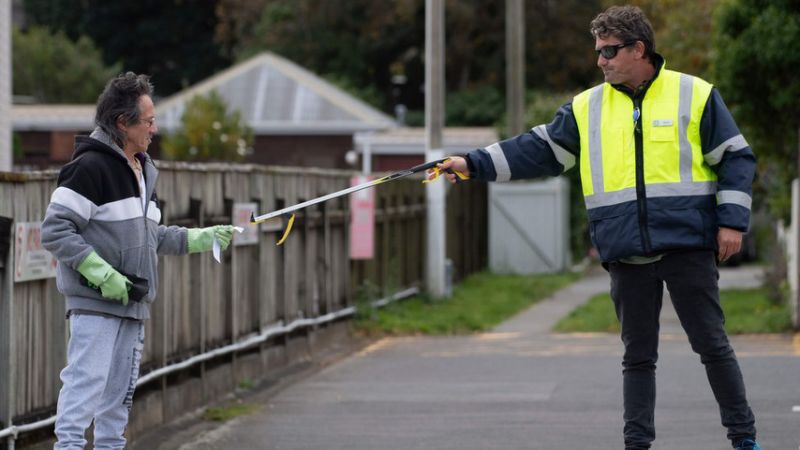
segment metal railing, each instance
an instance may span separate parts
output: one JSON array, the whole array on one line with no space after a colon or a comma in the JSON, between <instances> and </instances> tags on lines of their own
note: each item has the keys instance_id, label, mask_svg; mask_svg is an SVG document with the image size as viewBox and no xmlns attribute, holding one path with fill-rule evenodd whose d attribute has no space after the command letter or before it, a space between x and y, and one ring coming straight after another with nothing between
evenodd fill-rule
<instances>
[{"instance_id":1,"label":"metal railing","mask_svg":"<svg viewBox=\"0 0 800 450\"><path fill-rule=\"evenodd\" d=\"M354 305L325 315L314 318L297 319L288 324L284 324L280 321L266 328L259 333L244 338L235 343L193 356L184 361L159 368L140 377L136 384L137 388L143 385L172 373L183 370L208 360L257 346L275 337L289 334L299 329L321 325L354 315L357 309ZM53 425L56 419L55 415L45 419L31 423L17 426L13 425L4 429L0 430L0 439L9 438L9 450L14 448L13 441L17 439L19 434L36 430ZM412 287L396 293L388 297L371 302L372 307L377 308L385 306L393 302L418 294L420 288Z\"/></svg>"}]
</instances>

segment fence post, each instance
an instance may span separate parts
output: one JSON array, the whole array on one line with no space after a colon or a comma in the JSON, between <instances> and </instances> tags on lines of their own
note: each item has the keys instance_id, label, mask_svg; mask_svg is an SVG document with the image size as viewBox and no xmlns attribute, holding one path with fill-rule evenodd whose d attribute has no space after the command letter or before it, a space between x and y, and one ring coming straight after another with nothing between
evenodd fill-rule
<instances>
[{"instance_id":1,"label":"fence post","mask_svg":"<svg viewBox=\"0 0 800 450\"><path fill-rule=\"evenodd\" d=\"M13 362L14 356L13 319L14 315L13 306L13 276L14 272L13 255L13 227L13 222L10 218L0 217L0 241L4 241L9 243L8 247L1 245L0 247L6 247L4 251L0 251L0 314L0 380L4 380L0 384L0 429L11 426L16 404L16 375ZM9 448L13 447L13 437L9 437Z\"/></svg>"}]
</instances>

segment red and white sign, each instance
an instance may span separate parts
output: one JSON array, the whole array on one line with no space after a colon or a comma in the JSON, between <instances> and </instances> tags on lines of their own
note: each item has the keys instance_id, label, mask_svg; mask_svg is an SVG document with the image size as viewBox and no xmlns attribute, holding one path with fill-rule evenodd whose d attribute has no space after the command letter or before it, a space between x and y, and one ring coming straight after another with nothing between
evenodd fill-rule
<instances>
[{"instance_id":1,"label":"red and white sign","mask_svg":"<svg viewBox=\"0 0 800 450\"><path fill-rule=\"evenodd\" d=\"M373 188L369 188L353 193L350 197L351 216L350 225L350 259L372 259L374 256L374 235L375 213L375 192ZM351 178L351 186L361 184L372 180L374 177L361 175L363 176L355 176Z\"/></svg>"},{"instance_id":2,"label":"red and white sign","mask_svg":"<svg viewBox=\"0 0 800 450\"><path fill-rule=\"evenodd\" d=\"M55 277L56 273L57 261L50 252L43 248L41 242L41 222L21 222L16 224L15 242L14 279L15 282L21 282Z\"/></svg>"},{"instance_id":3,"label":"red and white sign","mask_svg":"<svg viewBox=\"0 0 800 450\"><path fill-rule=\"evenodd\" d=\"M250 223L251 214L256 213L257 203L245 202L247 203L234 203L232 212L233 218L233 225L245 229L240 233L234 233L233 238L233 243L235 246L248 245L254 245L258 243L258 226Z\"/></svg>"}]
</instances>

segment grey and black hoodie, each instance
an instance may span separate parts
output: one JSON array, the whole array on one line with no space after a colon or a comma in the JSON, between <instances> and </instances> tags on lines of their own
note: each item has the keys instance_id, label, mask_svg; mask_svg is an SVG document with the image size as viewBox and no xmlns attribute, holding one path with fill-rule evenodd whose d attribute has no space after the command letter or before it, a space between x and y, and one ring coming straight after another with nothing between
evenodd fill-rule
<instances>
[{"instance_id":1,"label":"grey and black hoodie","mask_svg":"<svg viewBox=\"0 0 800 450\"><path fill-rule=\"evenodd\" d=\"M146 193L140 193L139 185L124 153L107 134L98 128L89 136L76 136L75 150L71 161L61 169L58 179L58 187L52 194L42 227L42 243L58 260L57 285L60 292L65 296L67 312L77 311L98 313L133 319L149 319L149 304L153 302L157 288L157 266L158 254L188 254L187 231L184 227L159 225L161 214L154 189L158 173L149 156L143 153L136 154L142 164L146 187ZM92 250L119 271L149 280L149 293L139 302L130 301L126 307L120 301L104 299L99 292L81 284L81 276L76 269ZM141 194L150 200L143 210Z\"/></svg>"}]
</instances>

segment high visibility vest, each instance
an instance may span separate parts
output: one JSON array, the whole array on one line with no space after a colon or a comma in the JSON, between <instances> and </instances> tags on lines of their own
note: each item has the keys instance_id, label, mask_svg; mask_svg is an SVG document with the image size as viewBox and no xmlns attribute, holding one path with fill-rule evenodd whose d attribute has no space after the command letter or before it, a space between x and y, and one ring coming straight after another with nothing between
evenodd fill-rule
<instances>
[{"instance_id":1,"label":"high visibility vest","mask_svg":"<svg viewBox=\"0 0 800 450\"><path fill-rule=\"evenodd\" d=\"M662 68L658 76L651 84L640 105L634 105L632 98L605 82L574 97L572 105L580 136L580 169L584 199L588 210L615 205L637 200L637 161L634 128L641 125L644 193L648 199L657 197L715 195L717 176L704 161L700 137L700 121L713 85L699 78Z\"/></svg>"}]
</instances>

